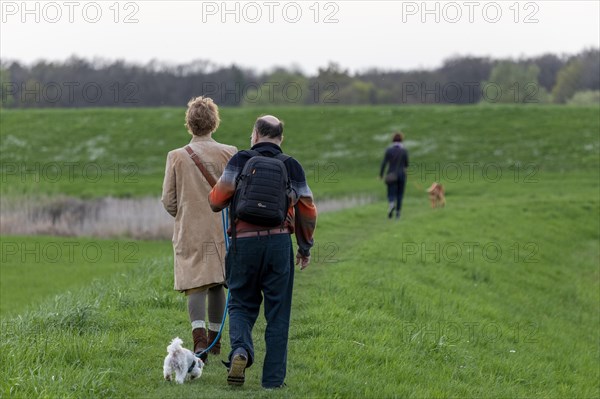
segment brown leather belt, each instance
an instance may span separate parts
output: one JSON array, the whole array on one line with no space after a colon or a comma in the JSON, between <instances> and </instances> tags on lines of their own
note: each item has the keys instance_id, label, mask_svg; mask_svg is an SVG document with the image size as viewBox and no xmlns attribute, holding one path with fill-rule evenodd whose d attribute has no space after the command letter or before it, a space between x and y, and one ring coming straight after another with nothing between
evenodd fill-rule
<instances>
[{"instance_id":1,"label":"brown leather belt","mask_svg":"<svg viewBox=\"0 0 600 399\"><path fill-rule=\"evenodd\" d=\"M236 238L241 238L258 237L271 235L286 234L292 234L288 227L284 228L276 228L268 230L249 231L245 232L236 232Z\"/></svg>"}]
</instances>

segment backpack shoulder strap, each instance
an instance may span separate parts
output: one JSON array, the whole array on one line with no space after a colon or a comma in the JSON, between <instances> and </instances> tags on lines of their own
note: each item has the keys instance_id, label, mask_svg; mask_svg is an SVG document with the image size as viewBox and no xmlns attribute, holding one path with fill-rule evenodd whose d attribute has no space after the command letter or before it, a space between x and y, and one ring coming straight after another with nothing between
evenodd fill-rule
<instances>
[{"instance_id":1,"label":"backpack shoulder strap","mask_svg":"<svg viewBox=\"0 0 600 399\"><path fill-rule=\"evenodd\" d=\"M214 178L208 171L204 165L200 160L199 156L198 156L189 145L185 147L185 149L188 153L211 187L213 187L216 185L216 181Z\"/></svg>"},{"instance_id":2,"label":"backpack shoulder strap","mask_svg":"<svg viewBox=\"0 0 600 399\"><path fill-rule=\"evenodd\" d=\"M241 151L244 152L250 155L251 158L257 156L261 156L261 155L258 151L249 149L250 150L245 150Z\"/></svg>"},{"instance_id":3,"label":"backpack shoulder strap","mask_svg":"<svg viewBox=\"0 0 600 399\"><path fill-rule=\"evenodd\" d=\"M283 164L284 162L284 167L286 171L288 184L289 186L291 179L290 172L285 164L286 161L292 157L288 155L283 153L279 153L281 154L277 154L274 158L280 160Z\"/></svg>"},{"instance_id":4,"label":"backpack shoulder strap","mask_svg":"<svg viewBox=\"0 0 600 399\"><path fill-rule=\"evenodd\" d=\"M284 162L291 158L292 157L283 153L277 154L274 158L278 159L283 162Z\"/></svg>"}]
</instances>

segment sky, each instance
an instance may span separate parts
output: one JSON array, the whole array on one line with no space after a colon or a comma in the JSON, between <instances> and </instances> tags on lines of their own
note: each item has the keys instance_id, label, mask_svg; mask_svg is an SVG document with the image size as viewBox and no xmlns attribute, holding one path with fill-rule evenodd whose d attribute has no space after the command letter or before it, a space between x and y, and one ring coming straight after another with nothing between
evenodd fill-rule
<instances>
[{"instance_id":1,"label":"sky","mask_svg":"<svg viewBox=\"0 0 600 399\"><path fill-rule=\"evenodd\" d=\"M534 56L549 52L573 54L590 47L600 48L600 1L390 1L169 1L159 0L137 1L2 1L0 5L0 58L30 63L38 59L63 60L72 55L88 58L120 59L140 63L155 59L174 64L180 64L202 59L221 65L237 65L263 71L279 66L296 66L306 73L312 73L334 61L353 72L374 68L396 70L439 67L447 57L459 55L489 56L494 58Z\"/></svg>"}]
</instances>

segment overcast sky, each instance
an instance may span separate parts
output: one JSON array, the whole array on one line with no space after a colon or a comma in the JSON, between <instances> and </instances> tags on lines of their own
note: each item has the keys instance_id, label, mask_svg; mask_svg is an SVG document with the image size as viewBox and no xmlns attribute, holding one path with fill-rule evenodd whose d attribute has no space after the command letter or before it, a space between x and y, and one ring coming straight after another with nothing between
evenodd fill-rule
<instances>
[{"instance_id":1,"label":"overcast sky","mask_svg":"<svg viewBox=\"0 0 600 399\"><path fill-rule=\"evenodd\" d=\"M198 59L206 59L221 65L237 64L263 71L277 65L285 66L298 65L306 72L312 73L332 60L353 71L360 71L370 67L393 69L431 68L439 66L444 59L453 55L471 55L499 57L531 56L546 53L577 53L584 47L600 47L600 1L426 1L296 1L227 1L153 1L54 1L29 1L24 9L21 1L1 1L0 58L30 62L39 59L61 60L73 54L87 58L98 57L143 62L153 59L175 63L183 63Z\"/></svg>"}]
</instances>

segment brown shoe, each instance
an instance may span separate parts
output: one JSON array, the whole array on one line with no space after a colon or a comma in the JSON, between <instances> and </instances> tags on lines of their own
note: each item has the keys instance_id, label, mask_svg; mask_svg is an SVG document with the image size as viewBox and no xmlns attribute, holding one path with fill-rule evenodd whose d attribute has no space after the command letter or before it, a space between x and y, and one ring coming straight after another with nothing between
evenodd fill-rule
<instances>
[{"instance_id":1,"label":"brown shoe","mask_svg":"<svg viewBox=\"0 0 600 399\"><path fill-rule=\"evenodd\" d=\"M207 348L207 333L205 328L197 328L192 331L194 346L194 353L198 354ZM206 364L208 355L209 354L205 353L200 356L204 363Z\"/></svg>"},{"instance_id":2,"label":"brown shoe","mask_svg":"<svg viewBox=\"0 0 600 399\"><path fill-rule=\"evenodd\" d=\"M221 352L221 337L219 337L219 338L214 345L210 350L210 353L214 355L219 355ZM218 331L216 331L208 330L208 339L209 345L213 343L218 334Z\"/></svg>"}]
</instances>

